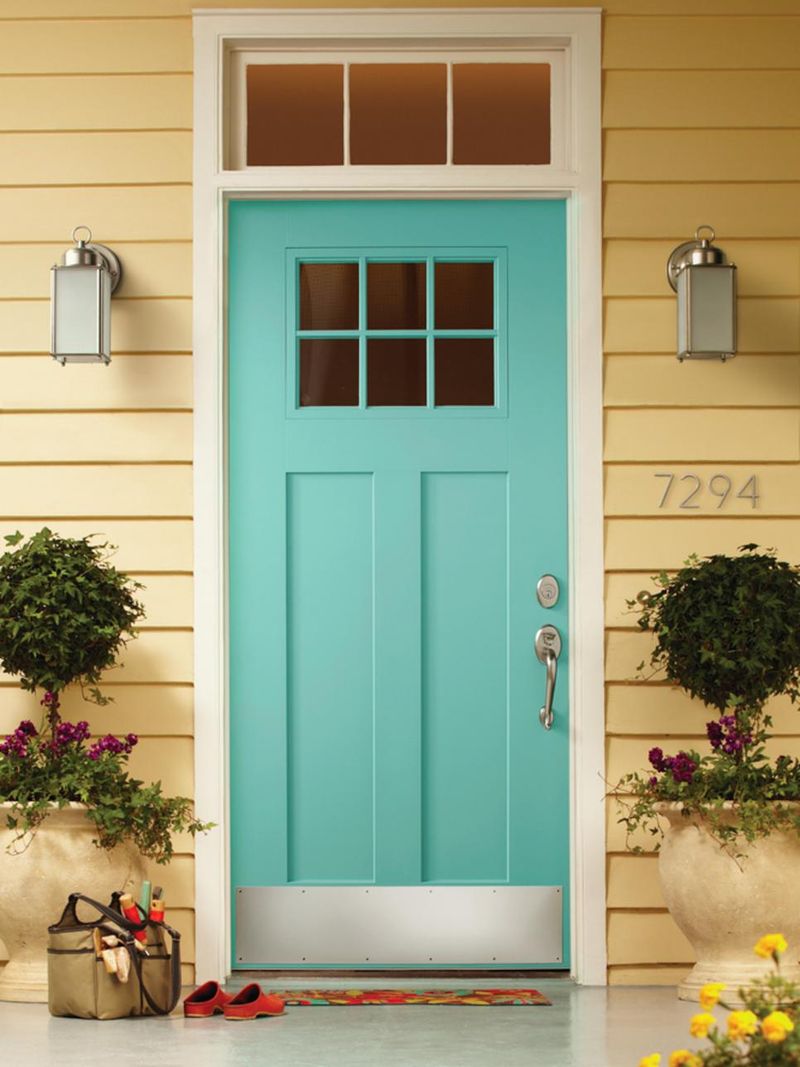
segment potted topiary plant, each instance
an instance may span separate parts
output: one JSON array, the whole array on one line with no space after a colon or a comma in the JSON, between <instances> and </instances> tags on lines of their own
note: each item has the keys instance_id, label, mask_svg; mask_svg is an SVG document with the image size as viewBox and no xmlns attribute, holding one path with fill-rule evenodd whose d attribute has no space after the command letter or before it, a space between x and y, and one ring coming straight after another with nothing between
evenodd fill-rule
<instances>
[{"instance_id":1,"label":"potted topiary plant","mask_svg":"<svg viewBox=\"0 0 800 1067\"><path fill-rule=\"evenodd\" d=\"M42 693L40 723L25 718L0 744L0 807L5 825L0 827L0 936L10 956L0 976L0 999L37 1000L46 999L45 939L48 922L55 921L69 893L80 889L101 897L138 884L145 874L145 858L166 864L172 855L172 833L207 829L194 816L189 798L163 796L160 782L147 785L130 775L127 760L138 739L134 734L91 737L88 721L66 722L61 715L62 692L70 685L78 685L86 699L101 705L111 702L98 689L103 673L114 666L144 612L135 595L140 587L108 562L111 546L85 538L63 538L44 528L26 540L18 533L5 538L9 550L0 558L0 664L7 675L17 676L23 690Z\"/></svg>"},{"instance_id":2,"label":"potted topiary plant","mask_svg":"<svg viewBox=\"0 0 800 1067\"><path fill-rule=\"evenodd\" d=\"M696 999L707 981L724 981L733 992L759 974L762 967L752 956L751 947L764 927L785 930L795 956L783 964L788 978L799 981L800 913L796 895L800 877L800 761L788 754L773 755L771 742L772 717L765 708L770 697L783 694L795 701L800 691L800 569L749 543L735 556L691 557L676 574L657 577L658 592L642 594L628 606L639 612L638 627L656 635L650 666L716 713L705 726L709 747L704 754L689 748L668 756L659 746L649 751L650 772L625 775L615 790L624 810L621 819L629 832L650 831L659 850L659 873L668 910L695 949L697 964L678 990L682 999Z\"/></svg>"}]
</instances>

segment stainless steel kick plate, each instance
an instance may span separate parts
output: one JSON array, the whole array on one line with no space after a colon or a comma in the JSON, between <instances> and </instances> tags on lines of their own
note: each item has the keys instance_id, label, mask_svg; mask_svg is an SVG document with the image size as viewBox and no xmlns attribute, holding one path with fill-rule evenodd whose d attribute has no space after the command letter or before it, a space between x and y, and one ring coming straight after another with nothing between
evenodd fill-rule
<instances>
[{"instance_id":1,"label":"stainless steel kick plate","mask_svg":"<svg viewBox=\"0 0 800 1067\"><path fill-rule=\"evenodd\" d=\"M563 891L561 886L428 886L398 887L375 886L237 887L236 892L236 963L255 967L298 964L356 967L363 965L542 965L562 962Z\"/></svg>"}]
</instances>

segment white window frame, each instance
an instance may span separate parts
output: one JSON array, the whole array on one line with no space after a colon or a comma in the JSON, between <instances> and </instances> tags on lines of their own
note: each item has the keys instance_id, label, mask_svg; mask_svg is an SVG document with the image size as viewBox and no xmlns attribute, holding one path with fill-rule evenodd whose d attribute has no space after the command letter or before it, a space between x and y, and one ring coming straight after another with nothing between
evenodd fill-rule
<instances>
[{"instance_id":1,"label":"white window frame","mask_svg":"<svg viewBox=\"0 0 800 1067\"><path fill-rule=\"evenodd\" d=\"M565 198L567 202L570 561L570 812L572 976L584 985L606 983L606 936L604 754L601 254L601 10L597 8L466 9L404 9L206 10L194 12L194 212L195 770L197 811L218 826L196 842L196 968L201 977L222 979L230 972L231 936L228 776L228 633L226 419L226 204L231 197L291 199L352 197L369 198ZM326 50L346 55L358 50L393 52L481 53L561 51L565 65L563 154L557 165L529 167L263 167L224 170L232 54L255 50L318 56ZM539 729L535 708L539 693L531 693L531 729Z\"/></svg>"}]
</instances>

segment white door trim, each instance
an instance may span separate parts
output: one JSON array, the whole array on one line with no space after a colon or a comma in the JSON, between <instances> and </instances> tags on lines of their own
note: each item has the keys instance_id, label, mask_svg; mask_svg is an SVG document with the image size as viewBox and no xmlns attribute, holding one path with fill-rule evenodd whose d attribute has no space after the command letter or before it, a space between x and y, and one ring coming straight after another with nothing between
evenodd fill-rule
<instances>
[{"instance_id":1,"label":"white door trim","mask_svg":"<svg viewBox=\"0 0 800 1067\"><path fill-rule=\"evenodd\" d=\"M229 973L231 939L228 780L228 642L225 327L225 206L229 195L279 198L370 197L566 197L568 222L569 358L571 805L571 924L573 977L582 984L606 983L605 890L602 439L600 9L475 9L205 10L194 13L194 342L195 794L198 813L218 826L196 844L196 966L200 977L222 979ZM321 174L309 167L299 176L261 167L232 172L222 169L228 50L262 42L295 50L335 44L337 49L381 41L387 49L400 39L422 45L427 39L496 50L500 41L566 48L569 56L568 168L510 168L515 174L432 175L422 168L403 168L377 174Z\"/></svg>"}]
</instances>

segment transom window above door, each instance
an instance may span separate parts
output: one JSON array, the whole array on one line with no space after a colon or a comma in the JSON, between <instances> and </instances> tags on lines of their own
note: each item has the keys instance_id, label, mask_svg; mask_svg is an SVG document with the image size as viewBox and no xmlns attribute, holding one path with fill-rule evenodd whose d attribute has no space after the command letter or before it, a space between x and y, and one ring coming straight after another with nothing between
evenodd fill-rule
<instances>
[{"instance_id":1,"label":"transom window above door","mask_svg":"<svg viewBox=\"0 0 800 1067\"><path fill-rule=\"evenodd\" d=\"M298 252L295 261L295 281L289 307L290 409L304 413L345 414L355 408L376 415L395 408L395 414L418 414L484 408L490 413L500 412L504 374L501 290L504 264L500 253L456 258L440 255L323 258Z\"/></svg>"},{"instance_id":2,"label":"transom window above door","mask_svg":"<svg viewBox=\"0 0 800 1067\"><path fill-rule=\"evenodd\" d=\"M465 168L559 167L564 165L563 125L564 89L563 52L482 52L479 62L472 53L366 53L306 55L302 58L289 53L233 52L231 60L227 169L310 167L343 169L388 167Z\"/></svg>"}]
</instances>

